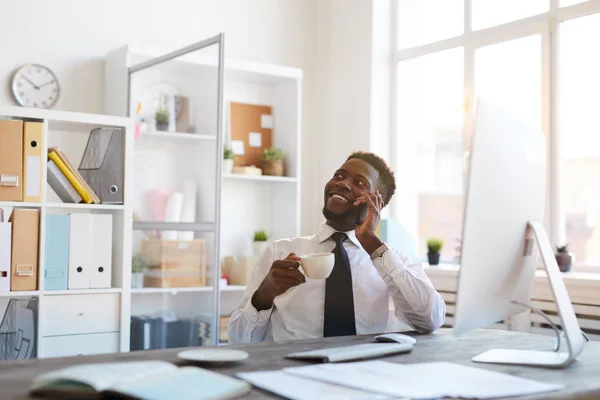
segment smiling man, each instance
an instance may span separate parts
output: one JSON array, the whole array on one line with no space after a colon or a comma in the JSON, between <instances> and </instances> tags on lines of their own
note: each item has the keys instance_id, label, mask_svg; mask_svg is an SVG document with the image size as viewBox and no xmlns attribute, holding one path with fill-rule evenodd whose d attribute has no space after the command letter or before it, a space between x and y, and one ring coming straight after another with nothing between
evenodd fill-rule
<instances>
[{"instance_id":1,"label":"smiling man","mask_svg":"<svg viewBox=\"0 0 600 400\"><path fill-rule=\"evenodd\" d=\"M231 343L245 343L263 341L300 339L384 332L389 318L389 297L393 300L396 319L423 333L434 331L442 325L445 317L445 305L441 296L434 288L420 264L412 262L401 249L388 248L375 233L380 220L380 211L388 204L396 189L394 174L384 160L372 153L359 152L351 154L325 186L323 214L326 220L316 235L273 241L262 254L253 272L241 306L232 314L229 324L229 339ZM330 276L324 280L307 279L301 271L299 255L325 252L335 253L335 265Z\"/></svg>"}]
</instances>

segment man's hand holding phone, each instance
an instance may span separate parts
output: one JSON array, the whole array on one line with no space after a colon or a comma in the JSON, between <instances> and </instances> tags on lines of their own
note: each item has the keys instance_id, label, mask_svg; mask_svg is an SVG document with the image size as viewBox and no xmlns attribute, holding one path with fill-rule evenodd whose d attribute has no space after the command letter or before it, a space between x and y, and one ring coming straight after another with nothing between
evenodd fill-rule
<instances>
[{"instance_id":1,"label":"man's hand holding phone","mask_svg":"<svg viewBox=\"0 0 600 400\"><path fill-rule=\"evenodd\" d=\"M300 285L306 281L305 276L300 272L299 268L301 259L292 252L285 259L273 261L271 268L254 294L252 298L252 304L258 311L270 309L273 305L273 302L276 297L284 293L291 288Z\"/></svg>"},{"instance_id":2,"label":"man's hand holding phone","mask_svg":"<svg viewBox=\"0 0 600 400\"><path fill-rule=\"evenodd\" d=\"M365 250L370 254L372 253L383 244L375 233L380 221L380 213L384 206L384 202L381 194L378 190L372 194L367 194L360 197L355 201L354 205L358 207L366 207L367 210L365 219L359 217L355 231L357 238Z\"/></svg>"}]
</instances>

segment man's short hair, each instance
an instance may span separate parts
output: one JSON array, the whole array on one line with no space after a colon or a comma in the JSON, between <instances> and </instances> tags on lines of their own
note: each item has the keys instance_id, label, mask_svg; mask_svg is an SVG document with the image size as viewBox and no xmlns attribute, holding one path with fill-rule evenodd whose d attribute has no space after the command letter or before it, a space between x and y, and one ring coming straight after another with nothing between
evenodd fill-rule
<instances>
[{"instance_id":1,"label":"man's short hair","mask_svg":"<svg viewBox=\"0 0 600 400\"><path fill-rule=\"evenodd\" d=\"M377 183L378 189L382 195L384 203L384 205L387 205L395 192L396 188L395 175L385 160L373 153L360 151L351 154L347 159L347 161L353 159L359 159L366 162L376 169L379 173L379 177Z\"/></svg>"}]
</instances>

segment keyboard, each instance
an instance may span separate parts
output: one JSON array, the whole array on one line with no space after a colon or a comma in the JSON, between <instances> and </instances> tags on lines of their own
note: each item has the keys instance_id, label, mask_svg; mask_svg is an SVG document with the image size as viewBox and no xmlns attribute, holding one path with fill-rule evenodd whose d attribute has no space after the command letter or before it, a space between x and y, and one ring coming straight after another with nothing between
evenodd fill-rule
<instances>
[{"instance_id":1,"label":"keyboard","mask_svg":"<svg viewBox=\"0 0 600 400\"><path fill-rule=\"evenodd\" d=\"M397 354L410 352L413 348L413 344L409 343L367 343L340 347L319 349L301 352L290 353L285 357L290 359L313 360L321 360L324 362L338 362L374 358L393 354Z\"/></svg>"}]
</instances>

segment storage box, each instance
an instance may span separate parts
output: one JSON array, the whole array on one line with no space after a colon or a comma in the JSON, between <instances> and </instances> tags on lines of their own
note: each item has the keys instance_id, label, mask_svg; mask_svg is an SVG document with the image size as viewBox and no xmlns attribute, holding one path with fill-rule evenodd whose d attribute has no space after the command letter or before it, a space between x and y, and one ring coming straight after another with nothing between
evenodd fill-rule
<instances>
[{"instance_id":1,"label":"storage box","mask_svg":"<svg viewBox=\"0 0 600 400\"><path fill-rule=\"evenodd\" d=\"M205 269L206 263L206 259L205 240L201 239L187 240L148 239L141 242L141 253L148 263L150 268L167 269L177 269L181 270L192 269Z\"/></svg>"},{"instance_id":2,"label":"storage box","mask_svg":"<svg viewBox=\"0 0 600 400\"><path fill-rule=\"evenodd\" d=\"M172 271L153 269L155 270L149 270L144 276L144 287L176 288L191 287L199 287L206 286L206 277L205 270L194 270Z\"/></svg>"},{"instance_id":3,"label":"storage box","mask_svg":"<svg viewBox=\"0 0 600 400\"><path fill-rule=\"evenodd\" d=\"M149 271L145 273L144 284L147 287L186 287L205 286L207 273L205 240L201 239L196 239L187 241L155 239L150 239L141 241L141 247L140 251L142 255L149 264Z\"/></svg>"}]
</instances>

